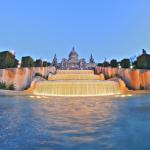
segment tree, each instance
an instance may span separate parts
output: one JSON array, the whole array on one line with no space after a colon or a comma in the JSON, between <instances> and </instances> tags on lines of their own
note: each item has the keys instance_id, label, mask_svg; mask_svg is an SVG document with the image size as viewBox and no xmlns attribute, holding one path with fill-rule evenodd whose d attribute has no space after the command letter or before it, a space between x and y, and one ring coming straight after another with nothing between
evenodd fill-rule
<instances>
[{"instance_id":1,"label":"tree","mask_svg":"<svg viewBox=\"0 0 150 150\"><path fill-rule=\"evenodd\" d=\"M21 63L21 67L34 67L34 62L32 58L33 57L27 56L23 57L22 58Z\"/></svg>"},{"instance_id":2,"label":"tree","mask_svg":"<svg viewBox=\"0 0 150 150\"><path fill-rule=\"evenodd\" d=\"M132 64L134 68L138 68L137 65L137 60L134 60L136 61L132 62Z\"/></svg>"},{"instance_id":3,"label":"tree","mask_svg":"<svg viewBox=\"0 0 150 150\"><path fill-rule=\"evenodd\" d=\"M103 66L105 67L109 67L110 65L108 61L104 61Z\"/></svg>"},{"instance_id":4,"label":"tree","mask_svg":"<svg viewBox=\"0 0 150 150\"><path fill-rule=\"evenodd\" d=\"M118 63L116 59L112 59L110 63L110 66L113 67L118 67Z\"/></svg>"},{"instance_id":5,"label":"tree","mask_svg":"<svg viewBox=\"0 0 150 150\"><path fill-rule=\"evenodd\" d=\"M51 66L51 63L49 62L47 62L47 66Z\"/></svg>"},{"instance_id":6,"label":"tree","mask_svg":"<svg viewBox=\"0 0 150 150\"><path fill-rule=\"evenodd\" d=\"M136 68L143 69L150 69L150 55L145 53L143 54L137 58Z\"/></svg>"},{"instance_id":7,"label":"tree","mask_svg":"<svg viewBox=\"0 0 150 150\"><path fill-rule=\"evenodd\" d=\"M125 59L121 60L120 64L122 68L130 68L130 59Z\"/></svg>"},{"instance_id":8,"label":"tree","mask_svg":"<svg viewBox=\"0 0 150 150\"><path fill-rule=\"evenodd\" d=\"M102 67L103 67L103 63L98 63L97 66Z\"/></svg>"},{"instance_id":9,"label":"tree","mask_svg":"<svg viewBox=\"0 0 150 150\"><path fill-rule=\"evenodd\" d=\"M43 61L43 67L47 67L48 66L48 62L47 61Z\"/></svg>"},{"instance_id":10,"label":"tree","mask_svg":"<svg viewBox=\"0 0 150 150\"><path fill-rule=\"evenodd\" d=\"M37 67L42 67L43 65L43 63L41 59L37 59L34 63L34 66Z\"/></svg>"},{"instance_id":11,"label":"tree","mask_svg":"<svg viewBox=\"0 0 150 150\"><path fill-rule=\"evenodd\" d=\"M3 51L5 52L0 52L0 67L1 69L8 68L16 68L18 65L18 61L15 57L15 55L8 51Z\"/></svg>"}]
</instances>

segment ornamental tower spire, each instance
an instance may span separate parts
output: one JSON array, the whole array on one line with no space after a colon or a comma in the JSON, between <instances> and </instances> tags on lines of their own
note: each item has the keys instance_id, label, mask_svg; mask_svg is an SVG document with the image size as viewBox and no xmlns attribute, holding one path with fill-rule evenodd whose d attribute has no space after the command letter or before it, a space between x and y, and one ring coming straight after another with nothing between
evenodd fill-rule
<instances>
[{"instance_id":1,"label":"ornamental tower spire","mask_svg":"<svg viewBox=\"0 0 150 150\"><path fill-rule=\"evenodd\" d=\"M55 53L52 63L53 66L57 67L58 63L56 54Z\"/></svg>"},{"instance_id":2,"label":"ornamental tower spire","mask_svg":"<svg viewBox=\"0 0 150 150\"><path fill-rule=\"evenodd\" d=\"M90 58L89 62L91 63L95 63L95 61L93 57L92 52Z\"/></svg>"}]
</instances>

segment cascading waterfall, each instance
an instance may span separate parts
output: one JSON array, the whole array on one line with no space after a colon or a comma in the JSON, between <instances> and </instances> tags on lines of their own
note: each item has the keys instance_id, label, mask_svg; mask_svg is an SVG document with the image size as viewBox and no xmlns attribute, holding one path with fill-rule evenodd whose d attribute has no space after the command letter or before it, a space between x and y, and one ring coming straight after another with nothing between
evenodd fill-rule
<instances>
[{"instance_id":1,"label":"cascading waterfall","mask_svg":"<svg viewBox=\"0 0 150 150\"><path fill-rule=\"evenodd\" d=\"M85 73L87 74L83 74L83 69L81 75L79 70L77 71L75 71L75 74L72 70L70 75L69 73L67 74L64 70L64 73L61 72L57 74L50 77L49 78L50 81L40 81L35 84L33 91L34 94L52 96L95 96L106 95L119 94L120 92L119 84L117 82L111 81L100 81L100 80L97 75L92 74L87 71Z\"/></svg>"},{"instance_id":2,"label":"cascading waterfall","mask_svg":"<svg viewBox=\"0 0 150 150\"><path fill-rule=\"evenodd\" d=\"M94 75L88 74L68 74L70 75L66 74L57 74L55 75L50 77L49 80L53 81L54 79L54 81L57 80L99 80L100 79L99 75L96 75L92 74Z\"/></svg>"}]
</instances>

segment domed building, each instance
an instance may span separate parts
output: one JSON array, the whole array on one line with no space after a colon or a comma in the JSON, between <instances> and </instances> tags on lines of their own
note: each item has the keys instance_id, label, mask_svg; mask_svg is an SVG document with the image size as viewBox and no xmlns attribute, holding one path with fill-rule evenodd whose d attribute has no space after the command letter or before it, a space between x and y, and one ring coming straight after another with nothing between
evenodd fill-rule
<instances>
[{"instance_id":1,"label":"domed building","mask_svg":"<svg viewBox=\"0 0 150 150\"><path fill-rule=\"evenodd\" d=\"M74 46L71 52L70 51L68 62L69 64L68 65L69 69L79 69L79 65L78 54L75 50Z\"/></svg>"},{"instance_id":2,"label":"domed building","mask_svg":"<svg viewBox=\"0 0 150 150\"><path fill-rule=\"evenodd\" d=\"M91 69L96 67L96 64L92 55L91 53L91 55L89 63L88 64L84 58L79 59L79 56L77 52L73 46L73 48L69 54L69 58L68 59L64 58L62 60L60 64L59 65L59 69L66 70L82 70Z\"/></svg>"}]
</instances>

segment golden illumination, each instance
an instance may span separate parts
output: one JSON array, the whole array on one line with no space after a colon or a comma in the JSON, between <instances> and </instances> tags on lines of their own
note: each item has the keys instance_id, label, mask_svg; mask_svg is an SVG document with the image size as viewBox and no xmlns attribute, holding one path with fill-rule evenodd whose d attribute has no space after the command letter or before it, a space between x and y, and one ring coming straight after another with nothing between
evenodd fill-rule
<instances>
[{"instance_id":1,"label":"golden illumination","mask_svg":"<svg viewBox=\"0 0 150 150\"><path fill-rule=\"evenodd\" d=\"M56 75L53 75L49 77L49 81L39 81L35 84L33 89L33 93L37 95L48 96L97 96L108 95L119 94L120 92L120 88L118 83L114 81L101 81L99 75L94 75L94 72L90 70L58 70Z\"/></svg>"}]
</instances>

